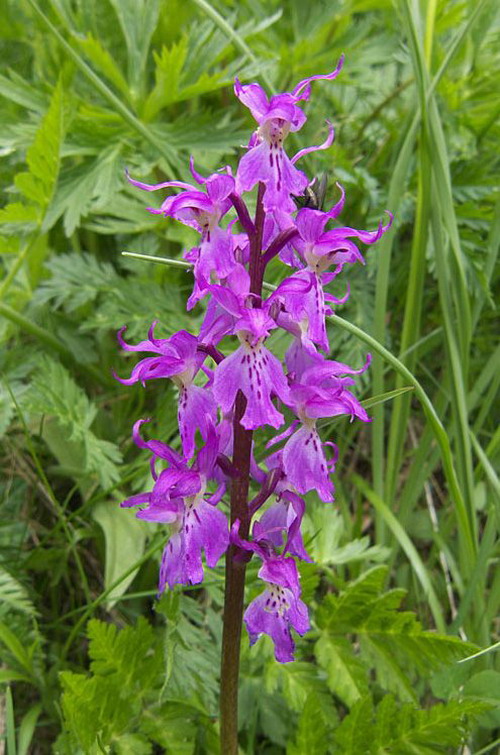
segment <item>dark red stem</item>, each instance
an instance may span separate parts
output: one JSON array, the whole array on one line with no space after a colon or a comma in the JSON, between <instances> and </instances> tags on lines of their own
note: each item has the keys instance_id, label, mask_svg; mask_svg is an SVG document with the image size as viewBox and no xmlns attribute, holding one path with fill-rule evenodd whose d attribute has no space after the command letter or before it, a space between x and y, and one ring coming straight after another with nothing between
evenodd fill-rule
<instances>
[{"instance_id":1,"label":"dark red stem","mask_svg":"<svg viewBox=\"0 0 500 755\"><path fill-rule=\"evenodd\" d=\"M279 233L262 256L262 262L264 268L273 257L276 256L287 243L298 234L297 228L287 228L287 229Z\"/></svg>"},{"instance_id":2,"label":"dark red stem","mask_svg":"<svg viewBox=\"0 0 500 755\"><path fill-rule=\"evenodd\" d=\"M220 731L221 755L238 755L238 694L239 662L242 626L246 564L248 560L247 554L235 545L230 545L226 554L226 576L223 620L220 702ZM252 442L253 432L245 429L241 423L246 406L246 398L240 390L237 395L234 410L233 430L234 436L232 467L238 472L231 482L230 517L231 525L238 519L240 523L239 532L241 538L248 539L251 517L248 499ZM264 184L259 184L255 219L255 223L251 223L252 231L248 232L250 244L250 291L260 297L262 286L263 267L261 257L262 236L265 216L262 201L265 189ZM238 208L232 199L239 216Z\"/></svg>"},{"instance_id":3,"label":"dark red stem","mask_svg":"<svg viewBox=\"0 0 500 755\"><path fill-rule=\"evenodd\" d=\"M244 201L238 194L234 193L228 195L236 211L239 220L243 228L250 238L251 236L255 234L255 227Z\"/></svg>"}]
</instances>

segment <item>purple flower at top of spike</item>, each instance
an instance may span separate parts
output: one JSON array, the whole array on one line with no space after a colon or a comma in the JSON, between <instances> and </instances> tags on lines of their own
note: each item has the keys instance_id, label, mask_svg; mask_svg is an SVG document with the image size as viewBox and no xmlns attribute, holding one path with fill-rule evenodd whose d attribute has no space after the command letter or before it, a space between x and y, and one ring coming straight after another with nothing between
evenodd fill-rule
<instances>
[{"instance_id":1,"label":"purple flower at top of spike","mask_svg":"<svg viewBox=\"0 0 500 755\"><path fill-rule=\"evenodd\" d=\"M334 79L341 70L343 59L342 57L336 69L328 74L309 77L303 80L289 93L278 94L269 99L260 85L255 83L243 85L236 79L234 90L237 97L251 112L259 127L250 142L248 151L240 160L236 180L237 192L248 191L259 182L265 183L264 207L266 211L278 209L285 213L292 213L296 208L290 195L302 195L308 183L307 176L293 165L306 152L302 151L292 161L282 147L288 133L298 131L306 121L306 116L296 103L309 98L311 81L318 79ZM323 149L330 145L333 140L333 129L327 141L316 149Z\"/></svg>"},{"instance_id":2,"label":"purple flower at top of spike","mask_svg":"<svg viewBox=\"0 0 500 755\"><path fill-rule=\"evenodd\" d=\"M153 455L153 461L159 458L166 459L170 466L158 475L154 474L155 483L151 492L138 494L124 501L121 505L125 507L147 504L146 508L139 511L137 517L150 522L165 523L172 525L172 534L165 547L160 568L159 593L163 592L167 583L171 588L177 584L199 584L203 579L202 550L205 551L207 565L213 568L228 546L229 536L226 517L216 506L225 492L225 485L221 484L213 495L206 495L207 482L214 477L218 446L215 430L211 428L206 444L198 453L195 463L190 468L184 459L166 445L157 440L145 441L140 437L140 428L145 420L139 420L134 427L134 440L139 447L148 449Z\"/></svg>"},{"instance_id":3,"label":"purple flower at top of spike","mask_svg":"<svg viewBox=\"0 0 500 755\"><path fill-rule=\"evenodd\" d=\"M250 603L244 614L244 619L250 638L250 645L254 644L262 633L269 635L274 642L275 658L280 662L294 661L295 644L291 634L292 628L301 636L310 629L307 607L300 598L301 591L298 572L294 559L285 555L287 546L280 556L276 553L264 529L254 525L253 542L242 540L238 534L239 522L236 520L231 530L231 541L244 550L255 552L263 561L257 576L266 583L266 589Z\"/></svg>"},{"instance_id":4,"label":"purple flower at top of spike","mask_svg":"<svg viewBox=\"0 0 500 755\"><path fill-rule=\"evenodd\" d=\"M144 385L146 380L161 378L171 378L179 390L178 418L184 453L189 459L194 454L196 429L199 429L203 438L207 440L209 428L216 420L216 407L211 388L195 386L193 380L201 367L206 356L198 349L199 341L195 336L185 331L180 331L167 339L159 339L154 336L155 321L149 331L149 339L136 345L129 345L123 339L124 327L118 332L118 339L120 344L126 351L153 352L156 356L144 358L134 367L129 378L117 378L122 384L129 385L140 382Z\"/></svg>"}]
</instances>

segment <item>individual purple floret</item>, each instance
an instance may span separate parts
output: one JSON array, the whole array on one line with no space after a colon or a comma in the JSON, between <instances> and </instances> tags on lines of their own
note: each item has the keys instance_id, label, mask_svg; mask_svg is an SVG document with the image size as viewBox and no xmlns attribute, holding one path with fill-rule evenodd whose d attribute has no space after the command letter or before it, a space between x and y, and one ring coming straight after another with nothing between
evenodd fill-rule
<instances>
[{"instance_id":1,"label":"individual purple floret","mask_svg":"<svg viewBox=\"0 0 500 755\"><path fill-rule=\"evenodd\" d=\"M239 523L237 520L231 530L231 540L242 549L256 553L263 562L257 576L266 583L266 589L250 603L244 615L244 619L250 638L250 645L254 644L262 633L268 634L273 640L276 660L283 662L293 661L295 646L291 633L292 628L300 635L306 634L310 627L307 607L300 598L301 591L298 572L294 559L286 556L287 545L282 554L277 554L265 529L256 523L253 532L253 542L240 539L238 532Z\"/></svg>"},{"instance_id":2,"label":"individual purple floret","mask_svg":"<svg viewBox=\"0 0 500 755\"><path fill-rule=\"evenodd\" d=\"M161 378L171 378L179 390L178 416L180 433L184 452L189 459L195 451L195 436L197 428L206 441L209 429L216 421L216 406L210 386L200 387L192 383L207 356L199 350L199 339L185 331L180 331L167 339L159 339L154 336L155 322L149 330L149 339L136 345L129 345L122 338L125 327L118 332L119 344L127 351L152 352L157 356L144 358L134 367L130 378L116 378L125 385L130 385L140 381L144 385L147 380Z\"/></svg>"},{"instance_id":3,"label":"individual purple floret","mask_svg":"<svg viewBox=\"0 0 500 755\"><path fill-rule=\"evenodd\" d=\"M233 354L227 357L217 366L214 376L214 396L222 411L227 413L234 404L238 391L242 392L246 399L246 410L240 423L247 429L252 430L267 424L278 428L283 422L283 416L274 406L271 399L274 394L286 403L288 399L288 385L280 362L262 343L276 324L264 308L247 308L229 291L214 287L214 296L222 306L238 318L234 325L234 332L237 336L241 345Z\"/></svg>"},{"instance_id":4,"label":"individual purple floret","mask_svg":"<svg viewBox=\"0 0 500 755\"><path fill-rule=\"evenodd\" d=\"M227 276L236 265L231 232L218 226L221 220L231 207L229 196L235 189L235 180L229 173L213 174L205 179L197 173L191 163L192 172L197 182L204 184L206 191L202 191L193 186L179 182L166 182L154 185L144 184L129 178L130 182L140 188L150 191L162 188L180 188L185 189L178 194L167 198L159 209L149 208L150 212L172 217L193 228L201 234L200 244L189 252L187 259L194 264L194 272L199 291L191 301L192 306L202 294L210 280L212 273L219 279Z\"/></svg>"},{"instance_id":5,"label":"individual purple floret","mask_svg":"<svg viewBox=\"0 0 500 755\"><path fill-rule=\"evenodd\" d=\"M218 450L217 436L213 427L209 433L206 444L199 452L195 462L191 467L169 447L159 441L143 441L138 431L145 420L141 420L134 426L134 439L139 447L151 450L154 459L159 457L167 460L171 465L156 477L152 492L138 494L124 501L121 505L125 507L148 504L137 513L137 517L150 522L171 524L172 533L164 549L160 570L159 593L164 591L166 584L171 588L178 584L197 584L203 581L202 549L204 550L208 567L213 568L227 548L229 537L226 517L216 506L225 491L225 484L220 485L214 494L206 495L206 487L209 480L213 479Z\"/></svg>"},{"instance_id":6,"label":"individual purple floret","mask_svg":"<svg viewBox=\"0 0 500 755\"><path fill-rule=\"evenodd\" d=\"M308 184L308 177L294 166L294 160L289 158L283 147L283 143L288 133L298 131L306 121L306 117L301 108L296 104L300 101L310 99L310 82L317 79L334 79L342 69L343 59L342 57L336 69L328 74L308 77L300 82L291 92L273 96L269 99L260 85L254 84L242 85L237 78L234 89L237 97L251 112L259 127L249 143L247 152L240 161L236 178L237 192L249 191L259 182L265 183L264 207L267 212L278 210L284 213L292 213L296 208L290 195L301 195ZM332 132L325 145L329 147L334 138ZM324 149L324 144L316 149ZM296 159L305 153L301 152Z\"/></svg>"},{"instance_id":7,"label":"individual purple floret","mask_svg":"<svg viewBox=\"0 0 500 755\"><path fill-rule=\"evenodd\" d=\"M354 384L354 380L345 375L358 374L366 370L370 362L370 356L364 367L359 370L355 370L346 365L321 358L291 382L289 402L298 418L286 431L272 441L273 444L291 435L282 450L282 466L287 479L299 493L304 494L315 489L323 501L332 501L334 489L331 477L337 459L337 449L333 443L322 443L315 424L318 419L346 414L366 422L370 421L366 411L346 387ZM334 449L334 458L327 461L323 449L327 445Z\"/></svg>"}]
</instances>

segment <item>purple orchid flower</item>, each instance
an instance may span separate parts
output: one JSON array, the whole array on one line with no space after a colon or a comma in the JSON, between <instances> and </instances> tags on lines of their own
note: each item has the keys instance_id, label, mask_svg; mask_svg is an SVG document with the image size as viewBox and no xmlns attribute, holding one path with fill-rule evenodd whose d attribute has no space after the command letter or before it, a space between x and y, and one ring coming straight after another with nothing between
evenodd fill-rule
<instances>
[{"instance_id":1,"label":"purple orchid flower","mask_svg":"<svg viewBox=\"0 0 500 755\"><path fill-rule=\"evenodd\" d=\"M265 183L264 209L268 212L278 209L282 212L291 214L295 209L295 205L290 195L302 195L308 183L307 176L295 167L294 162L307 153L302 151L290 160L283 147L283 143L288 133L298 131L306 121L306 117L301 108L296 104L300 101L309 99L311 81L319 79L334 79L341 70L343 63L343 55L336 69L329 74L312 76L301 81L291 92L273 96L269 99L260 85L255 83L243 85L236 79L234 90L237 97L248 108L258 124L258 128L249 145L248 151L240 161L236 178L237 192L248 191L259 182ZM308 148L307 152L327 148L333 142L333 128L326 142L318 147Z\"/></svg>"},{"instance_id":2,"label":"purple orchid flower","mask_svg":"<svg viewBox=\"0 0 500 755\"><path fill-rule=\"evenodd\" d=\"M231 528L231 541L242 549L256 553L262 560L263 564L258 573L258 577L266 583L266 589L250 603L244 614L244 619L250 638L250 644L254 645L262 633L269 635L273 641L276 660L283 663L293 661L295 646L291 633L292 628L301 636L310 629L307 606L300 598L301 591L298 571L294 559L286 556L288 543L280 556L276 553L268 533L264 528L254 525L253 534L253 542L241 539L238 533L239 521L237 520Z\"/></svg>"},{"instance_id":3,"label":"purple orchid flower","mask_svg":"<svg viewBox=\"0 0 500 755\"><path fill-rule=\"evenodd\" d=\"M229 542L229 536L226 516L215 507L225 492L225 483L221 484L213 495L206 495L206 487L209 480L213 479L218 450L217 436L212 426L205 445L198 453L195 463L189 467L184 459L164 443L156 440L144 441L140 435L140 427L147 420L139 420L134 427L134 440L139 447L148 449L153 454L153 463L158 458L166 459L170 466L158 475L153 471L155 483L150 493L140 493L124 501L121 505L126 508L147 503L135 516L150 522L171 524L172 533L165 547L162 558L159 582L159 595L163 592L167 584L172 588L177 584L199 584L203 579L202 549L205 551L207 565L212 569L226 550Z\"/></svg>"},{"instance_id":4,"label":"purple orchid flower","mask_svg":"<svg viewBox=\"0 0 500 755\"><path fill-rule=\"evenodd\" d=\"M127 178L132 184L150 192L162 188L180 188L184 189L181 193L166 198L159 209L147 208L150 212L172 217L193 228L201 234L200 244L187 253L187 260L194 263L194 274L203 292L213 272L219 278L224 278L230 273L235 264L232 236L230 230L220 228L219 223L232 205L229 195L235 190L235 179L228 173L215 173L205 179L195 171L192 160L190 165L193 176L197 182L204 185L206 191L202 191L189 184L173 181L150 185ZM191 303L192 307L199 296L195 295Z\"/></svg>"},{"instance_id":5,"label":"purple orchid flower","mask_svg":"<svg viewBox=\"0 0 500 755\"><path fill-rule=\"evenodd\" d=\"M345 414L368 423L369 416L351 391L355 376L367 369L370 360L359 370L326 358L329 348L326 318L350 296L335 297L326 287L350 264L364 261L357 244L373 244L391 227L392 215L374 231L332 226L344 207L345 193L339 184L340 199L326 212L307 207L297 210L293 198L302 195L310 180L295 166L306 154L332 146L335 130L330 122L324 143L303 148L290 158L283 147L288 133L299 131L306 121L301 102L308 100L314 79L334 80L342 67L343 56L334 72L304 78L292 90L269 98L258 84L235 84L235 94L256 119L257 128L233 178L230 168L206 177L196 172L192 158L189 165L195 185L174 180L152 185L129 179L137 187L149 191L165 188L176 190L153 213L172 217L198 231L200 241L183 255L194 268L194 286L187 303L188 310L209 294L198 338L182 330L167 339L156 339L152 325L147 339L134 346L124 343L121 330L118 337L123 349L147 354L121 382L126 385L158 378L171 378L179 389L178 417L182 444L182 454L158 440L144 441L140 435L141 419L134 427L134 441L151 454L152 490L129 497L122 506L139 506L138 518L170 525L171 533L162 557L159 590L179 584L199 584L203 578L203 556L208 567L214 567L228 546L225 620L237 622L229 608L242 588L242 562L254 553L263 561L258 574L265 584L263 592L249 604L244 616L252 645L263 632L273 639L276 660L283 662L294 660L293 630L302 636L309 628L308 610L302 600L295 558L310 561L300 530L306 504L303 496L314 491L325 502L333 501L334 489L331 474L338 458L336 445L322 440L317 428L318 420ZM256 464L254 431L266 425L279 429L286 420L277 399L297 417L265 445L267 449L284 442L263 460L267 470ZM280 261L290 268L269 298L262 295L264 275L269 262L279 268ZM290 340L283 364L271 351L269 336L277 329ZM235 658L237 630L224 632L224 659ZM231 533L225 515L217 506L229 486ZM253 218L242 193L259 185ZM223 668L222 680L228 680L236 667ZM216 364L212 370L204 364L207 355ZM201 369L207 379L202 386L197 378ZM238 344L225 349L230 338Z\"/></svg>"},{"instance_id":6,"label":"purple orchid flower","mask_svg":"<svg viewBox=\"0 0 500 755\"><path fill-rule=\"evenodd\" d=\"M148 340L132 345L126 343L122 336L126 328L122 328L118 334L118 340L123 349L129 351L152 352L157 356L144 358L134 368L129 378L117 378L123 385L130 385L140 381L144 386L146 380L161 378L171 378L179 390L178 418L183 450L187 457L191 458L195 449L195 437L197 428L205 441L208 437L209 429L216 420L216 407L211 388L194 385L193 380L202 366L205 356L199 349L199 339L185 331L180 331L167 339L159 339L154 336L155 321L150 328Z\"/></svg>"},{"instance_id":7,"label":"purple orchid flower","mask_svg":"<svg viewBox=\"0 0 500 755\"><path fill-rule=\"evenodd\" d=\"M276 324L265 309L260 307L251 309L242 305L241 300L230 291L218 286L212 286L214 296L222 306L236 318L233 331L240 341L240 347L217 366L214 375L214 397L224 413L228 412L234 404L237 392L241 390L246 399L246 409L240 423L247 429L254 429L267 424L278 428L284 421L283 415L276 409L271 400L273 394L286 403L288 398L288 385L280 362L263 344L271 329L275 328Z\"/></svg>"},{"instance_id":8,"label":"purple orchid flower","mask_svg":"<svg viewBox=\"0 0 500 755\"><path fill-rule=\"evenodd\" d=\"M372 358L368 356L366 363L360 370L355 370L344 364L327 360L323 358L307 369L290 385L290 405L299 418L283 433L272 440L268 447L286 438L287 442L282 450L282 466L288 482L302 495L315 489L323 501L333 501L334 487L330 477L337 459L337 448L332 442L322 443L316 428L317 419L347 414L367 422L371 421L366 412L359 402L346 387L354 384L354 380L346 375L363 373L368 367ZM334 458L327 462L323 449L326 444L334 449Z\"/></svg>"}]
</instances>

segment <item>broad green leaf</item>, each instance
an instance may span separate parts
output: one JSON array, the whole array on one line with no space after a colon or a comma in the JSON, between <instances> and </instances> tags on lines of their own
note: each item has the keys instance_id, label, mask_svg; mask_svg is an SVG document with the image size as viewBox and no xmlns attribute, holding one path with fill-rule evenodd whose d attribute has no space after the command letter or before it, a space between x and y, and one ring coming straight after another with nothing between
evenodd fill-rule
<instances>
[{"instance_id":1,"label":"broad green leaf","mask_svg":"<svg viewBox=\"0 0 500 755\"><path fill-rule=\"evenodd\" d=\"M105 540L105 581L104 585L106 589L113 584L129 569L130 565L136 561L143 555L148 529L147 525L128 513L120 509L117 501L99 503L92 511L93 517L102 528ZM110 593L106 602L109 610L125 592L136 576L136 570L123 579Z\"/></svg>"}]
</instances>

